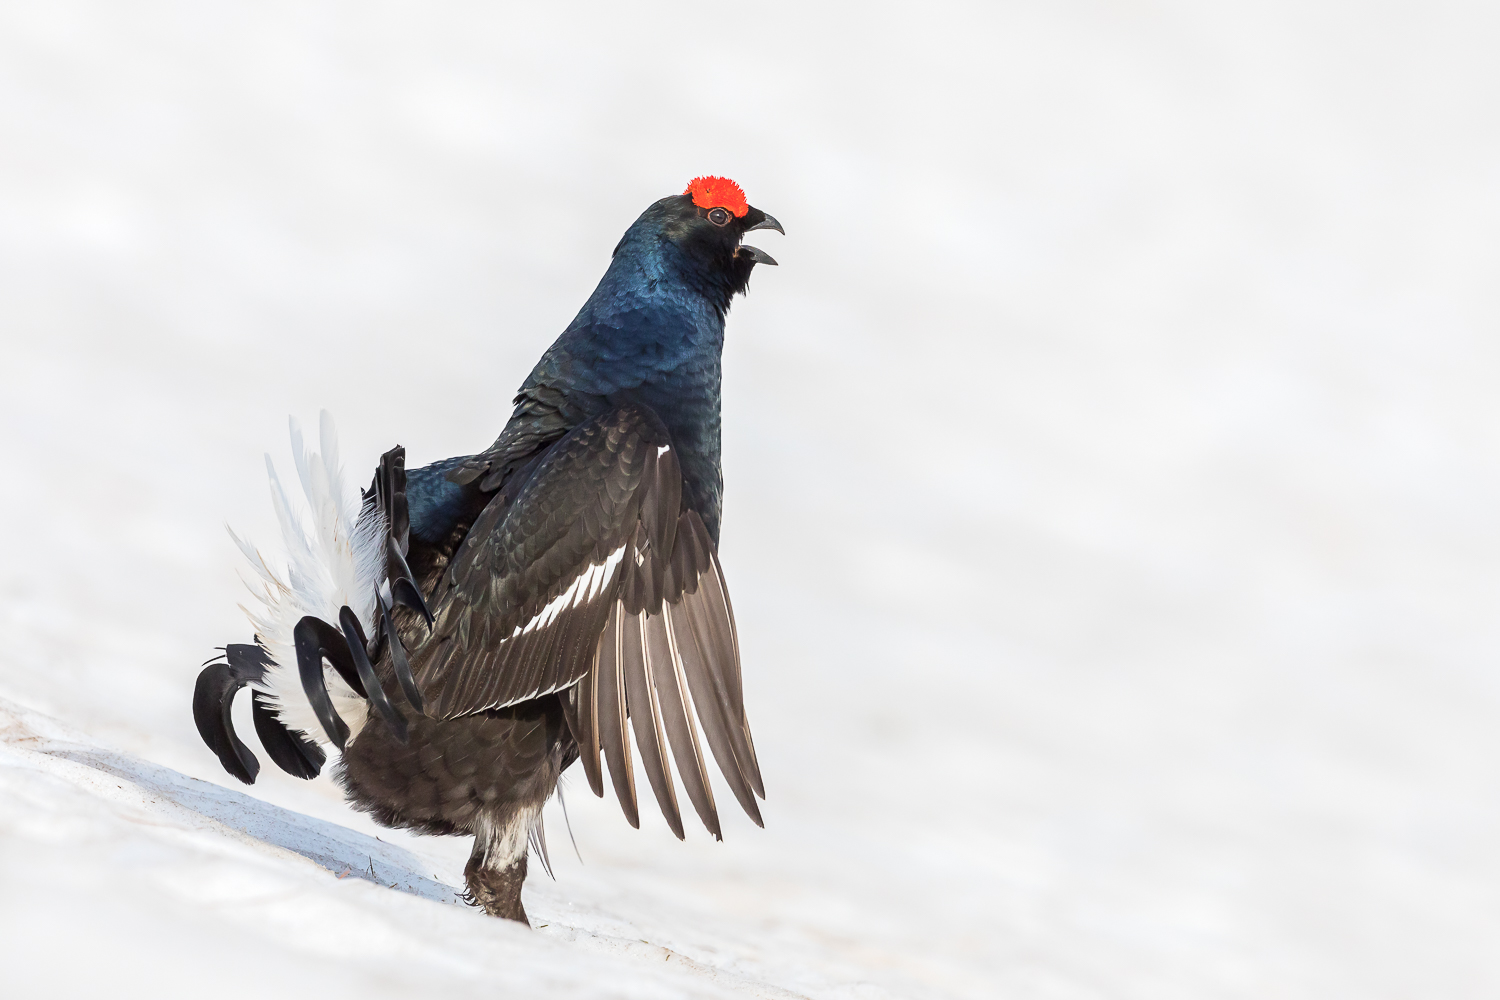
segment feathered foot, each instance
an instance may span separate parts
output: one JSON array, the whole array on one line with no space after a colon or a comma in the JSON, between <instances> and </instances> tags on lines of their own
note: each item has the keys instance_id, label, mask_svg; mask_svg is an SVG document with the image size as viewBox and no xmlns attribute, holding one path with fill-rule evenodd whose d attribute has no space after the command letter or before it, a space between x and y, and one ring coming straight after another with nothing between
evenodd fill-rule
<instances>
[{"instance_id":1,"label":"feathered foot","mask_svg":"<svg viewBox=\"0 0 1500 1000\"><path fill-rule=\"evenodd\" d=\"M473 905L481 907L488 915L518 921L530 927L521 899L521 891L527 872L527 855L523 853L506 867L497 869L485 865L478 847L466 866L465 875L468 888L467 898Z\"/></svg>"}]
</instances>

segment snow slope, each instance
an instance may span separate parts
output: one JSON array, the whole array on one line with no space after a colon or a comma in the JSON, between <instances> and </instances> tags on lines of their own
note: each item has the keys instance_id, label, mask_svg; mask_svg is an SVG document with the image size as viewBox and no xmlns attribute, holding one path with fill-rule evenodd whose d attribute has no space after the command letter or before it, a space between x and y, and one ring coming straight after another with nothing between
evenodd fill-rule
<instances>
[{"instance_id":1,"label":"snow slope","mask_svg":"<svg viewBox=\"0 0 1500 1000\"><path fill-rule=\"evenodd\" d=\"M550 886L528 896L537 933L486 918L457 901L456 890L429 869L462 870L462 855L432 858L97 745L46 717L6 703L0 707L0 775L9 809L5 832L7 991L8 996L183 995L208 984L217 995L264 996L273 993L476 995L490 993L497 981L521 996L796 996L767 983L769 968L757 950L690 924L672 930L669 909L642 925L616 912L608 899L587 907L565 901ZM86 948L72 962L46 961L65 942Z\"/></svg>"},{"instance_id":2,"label":"snow slope","mask_svg":"<svg viewBox=\"0 0 1500 1000\"><path fill-rule=\"evenodd\" d=\"M6 446L0 596L0 963L8 996L410 995L1147 998L1491 997L1500 992L1500 617L1499 130L1492 4L1044 3L761 7L297 3L53 2L0 8L0 421ZM726 364L724 557L747 655L746 696L768 785L765 831L726 813L726 842L676 841L654 816L637 832L574 775L567 798L580 864L555 803L546 813L557 882L534 873L526 892L533 933L450 904L468 845L382 831L346 809L328 779L302 784L267 767L253 788L236 786L196 738L189 711L192 679L215 645L247 639L225 520L253 540L275 537L260 453L285 461L285 416L334 412L352 474L399 441L415 464L484 447L505 421L513 388L591 290L618 235L645 205L705 170L733 176L789 229L731 319Z\"/></svg>"}]
</instances>

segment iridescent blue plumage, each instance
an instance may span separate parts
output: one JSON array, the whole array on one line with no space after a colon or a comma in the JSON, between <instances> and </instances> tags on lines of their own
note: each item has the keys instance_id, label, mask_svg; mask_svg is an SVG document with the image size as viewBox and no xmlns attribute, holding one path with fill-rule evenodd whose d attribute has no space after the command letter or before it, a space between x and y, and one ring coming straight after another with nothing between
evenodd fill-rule
<instances>
[{"instance_id":1,"label":"iridescent blue plumage","mask_svg":"<svg viewBox=\"0 0 1500 1000\"><path fill-rule=\"evenodd\" d=\"M462 483L478 482L487 492L499 487L522 459L587 420L628 402L647 406L667 427L684 475L684 502L701 516L713 540L718 540L722 497L721 448L721 361L726 317L732 298L746 289L754 264L775 262L761 251L738 245L742 232L781 226L757 208L721 227L710 222L687 195L661 199L645 211L619 240L603 278L570 324L545 353L520 388L513 417L493 446L481 455L439 463L445 474ZM444 499L421 502L437 520L418 531L423 537L435 537L444 525L458 524L470 498L428 485L429 476L409 486L415 511L419 494L431 488Z\"/></svg>"},{"instance_id":2,"label":"iridescent blue plumage","mask_svg":"<svg viewBox=\"0 0 1500 1000\"><path fill-rule=\"evenodd\" d=\"M744 285L705 268L705 261L671 239L677 199L666 199L645 212L621 239L603 279L568 328L542 357L522 387L522 394L544 387L562 391L591 416L629 401L646 405L667 425L682 466L689 501L717 540L722 486L720 467L721 352L730 297Z\"/></svg>"}]
</instances>

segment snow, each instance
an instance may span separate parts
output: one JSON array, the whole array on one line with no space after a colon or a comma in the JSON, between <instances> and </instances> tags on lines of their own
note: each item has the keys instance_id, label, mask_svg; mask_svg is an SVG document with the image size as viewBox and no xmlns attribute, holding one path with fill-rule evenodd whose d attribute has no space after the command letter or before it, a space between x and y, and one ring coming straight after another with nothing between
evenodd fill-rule
<instances>
[{"instance_id":1,"label":"snow","mask_svg":"<svg viewBox=\"0 0 1500 1000\"><path fill-rule=\"evenodd\" d=\"M1488 997L1500 992L1500 680L1500 481L1499 200L1493 5L1284 3L666 7L57 2L0 10L0 421L7 446L0 573L0 950L8 996L636 996L1150 998ZM566 794L580 864L555 803L546 810L556 882L534 870L525 894L532 932L452 903L468 844L384 831L346 808L327 778L303 784L266 766L250 789L225 776L192 729L191 682L215 645L247 639L227 522L256 540L276 537L260 453L285 461L285 418L331 410L357 481L398 441L415 464L484 447L503 424L513 389L602 274L609 248L643 206L705 171L734 177L790 234L757 241L776 257L732 314L726 360L724 559L746 654L746 697L766 778L765 831L724 809L724 844L645 815L639 832L573 774Z\"/></svg>"}]
</instances>

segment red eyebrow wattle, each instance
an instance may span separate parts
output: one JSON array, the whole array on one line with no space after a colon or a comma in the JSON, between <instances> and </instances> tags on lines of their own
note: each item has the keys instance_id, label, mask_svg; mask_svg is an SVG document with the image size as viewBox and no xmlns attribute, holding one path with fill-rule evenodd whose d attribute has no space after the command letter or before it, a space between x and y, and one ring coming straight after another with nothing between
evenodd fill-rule
<instances>
[{"instance_id":1,"label":"red eyebrow wattle","mask_svg":"<svg viewBox=\"0 0 1500 1000\"><path fill-rule=\"evenodd\" d=\"M693 179L683 193L691 196L694 204L700 208L709 209L720 207L730 211L736 218L746 216L749 208L744 192L737 183L729 179L715 176L701 176Z\"/></svg>"}]
</instances>

